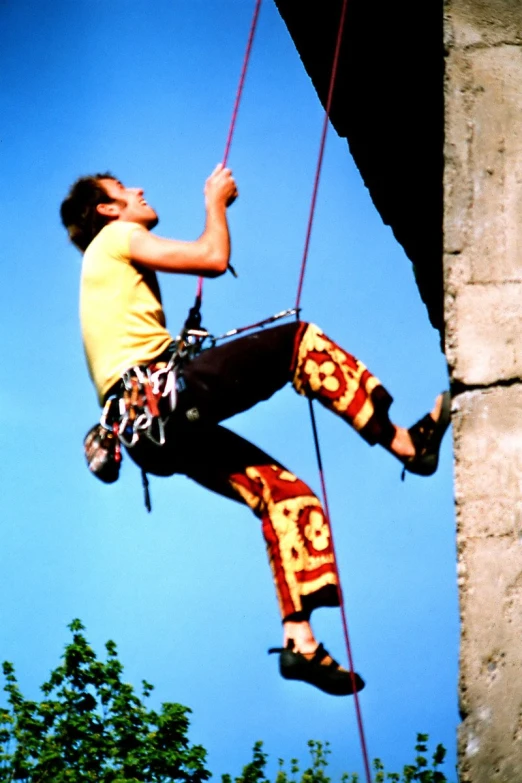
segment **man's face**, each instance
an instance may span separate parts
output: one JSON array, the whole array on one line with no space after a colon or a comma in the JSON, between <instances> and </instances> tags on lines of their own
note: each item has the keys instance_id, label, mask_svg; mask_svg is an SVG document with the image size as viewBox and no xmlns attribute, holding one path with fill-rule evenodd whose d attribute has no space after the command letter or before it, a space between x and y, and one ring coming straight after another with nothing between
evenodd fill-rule
<instances>
[{"instance_id":1,"label":"man's face","mask_svg":"<svg viewBox=\"0 0 522 783\"><path fill-rule=\"evenodd\" d=\"M107 205L98 205L99 211L115 219L138 223L148 229L150 229L157 225L159 219L157 214L153 208L149 205L143 197L144 191L140 188L126 188L119 180L109 179L102 179L98 181L110 198L114 199L114 203ZM110 207L109 213L105 212L107 207Z\"/></svg>"}]
</instances>

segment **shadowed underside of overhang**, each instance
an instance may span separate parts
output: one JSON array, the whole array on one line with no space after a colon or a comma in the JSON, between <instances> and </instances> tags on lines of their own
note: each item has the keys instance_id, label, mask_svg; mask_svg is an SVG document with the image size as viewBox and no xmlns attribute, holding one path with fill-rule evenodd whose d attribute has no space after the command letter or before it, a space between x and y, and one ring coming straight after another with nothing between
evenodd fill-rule
<instances>
[{"instance_id":1,"label":"shadowed underside of overhang","mask_svg":"<svg viewBox=\"0 0 522 783\"><path fill-rule=\"evenodd\" d=\"M339 136L346 137L351 152L374 203L385 223L389 225L411 261L421 296L427 307L431 323L443 332L442 233L443 115L443 55L442 4L436 0L403 0L399 3L391 3L387 0L348 0L346 21L331 114L332 123ZM322 103L326 104L332 61L341 10L342 0L310 0L306 3L293 0L275 0L277 6Z\"/></svg>"}]
</instances>

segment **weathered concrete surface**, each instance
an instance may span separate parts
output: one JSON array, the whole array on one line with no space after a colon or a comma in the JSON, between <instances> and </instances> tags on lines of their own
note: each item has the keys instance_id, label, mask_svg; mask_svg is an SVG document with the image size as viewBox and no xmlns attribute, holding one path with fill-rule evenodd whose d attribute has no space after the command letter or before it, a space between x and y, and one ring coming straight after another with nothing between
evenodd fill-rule
<instances>
[{"instance_id":1,"label":"weathered concrete surface","mask_svg":"<svg viewBox=\"0 0 522 783\"><path fill-rule=\"evenodd\" d=\"M522 450L522 385L462 393L456 398L454 422L460 599L462 623L460 682L460 701L463 720L459 733L460 780L476 783L520 783L522 776Z\"/></svg>"},{"instance_id":2,"label":"weathered concrete surface","mask_svg":"<svg viewBox=\"0 0 522 783\"><path fill-rule=\"evenodd\" d=\"M447 52L446 77L446 104L444 253L446 348L456 395L454 402L455 488L457 509L460 600L462 622L460 696L463 721L458 735L461 783L522 783L522 272L522 3L518 0L447 0L445 33Z\"/></svg>"},{"instance_id":3,"label":"weathered concrete surface","mask_svg":"<svg viewBox=\"0 0 522 783\"><path fill-rule=\"evenodd\" d=\"M457 32L450 45L447 69L447 104L445 190L446 217L445 224L446 353L455 380L466 385L483 385L522 377L522 312L520 306L522 288L522 45L498 44L484 46L480 40L459 49ZM469 20L465 20L465 40L477 39L471 34ZM522 5L518 5L516 14L522 17Z\"/></svg>"}]
</instances>

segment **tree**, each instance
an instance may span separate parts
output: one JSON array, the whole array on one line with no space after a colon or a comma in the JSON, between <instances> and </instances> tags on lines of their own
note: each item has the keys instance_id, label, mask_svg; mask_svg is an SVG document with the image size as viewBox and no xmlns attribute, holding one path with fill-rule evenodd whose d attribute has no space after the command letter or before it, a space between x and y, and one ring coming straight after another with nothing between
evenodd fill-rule
<instances>
[{"instance_id":1,"label":"tree","mask_svg":"<svg viewBox=\"0 0 522 783\"><path fill-rule=\"evenodd\" d=\"M69 626L73 636L62 657L63 663L55 669L41 688L44 698L39 702L25 699L19 689L12 664L5 662L3 668L8 708L0 708L0 782L25 781L32 783L139 783L201 783L211 776L205 767L206 751L200 745L190 745L187 738L189 709L176 703L164 702L160 712L147 709L132 687L121 679L123 668L118 658L116 644L110 640L106 644L107 660L99 661L82 632L84 628L80 620L74 620ZM154 687L143 680L142 699L148 699Z\"/></svg>"},{"instance_id":2,"label":"tree","mask_svg":"<svg viewBox=\"0 0 522 783\"><path fill-rule=\"evenodd\" d=\"M417 734L415 763L404 766L402 773L386 772L380 759L374 759L373 766L375 772L373 783L437 783L448 783L445 774L437 768L443 763L446 753L444 747L439 744L432 755L430 767L425 755L428 751L428 734ZM324 743L310 739L308 743L312 764L300 774L298 759L291 759L289 774L284 768L284 761L279 758L279 769L274 783L331 783L331 779L326 773L330 751L328 742ZM262 742L256 742L253 749L253 760L243 768L242 774L234 779L234 783L270 783L265 774L268 757L264 751ZM341 783L364 783L357 773L345 774L341 777ZM222 783L232 783L231 775L222 775Z\"/></svg>"},{"instance_id":3,"label":"tree","mask_svg":"<svg viewBox=\"0 0 522 783\"><path fill-rule=\"evenodd\" d=\"M7 662L3 664L7 707L0 707L0 783L23 781L30 783L202 783L211 777L205 767L206 751L199 745L190 745L187 737L190 709L179 704L167 702L162 704L161 711L147 710L142 700L150 696L154 686L142 680L142 699L136 695L132 686L122 681L122 668L114 641L106 642L107 661L99 661L83 634L84 628L80 620L74 620L69 626L73 640L66 645L62 661L42 686L43 699L38 702L25 699L18 686L13 665ZM445 749L437 745L429 767L427 735L418 734L417 738L415 764L404 766L402 774L386 772L379 758L374 760L374 783L447 783L447 778L438 768L444 761ZM311 763L301 774L298 759L292 759L288 773L281 758L274 783L332 783L327 773L329 744L309 740ZM265 774L268 757L261 742L255 742L253 757L237 778L222 775L222 783L270 783ZM343 775L340 783L362 783L358 774Z\"/></svg>"}]
</instances>

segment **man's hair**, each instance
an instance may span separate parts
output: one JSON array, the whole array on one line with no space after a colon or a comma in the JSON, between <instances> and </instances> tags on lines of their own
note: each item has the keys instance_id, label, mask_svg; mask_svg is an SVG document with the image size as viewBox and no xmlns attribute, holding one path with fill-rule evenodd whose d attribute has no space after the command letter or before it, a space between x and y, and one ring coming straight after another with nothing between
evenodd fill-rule
<instances>
[{"instance_id":1,"label":"man's hair","mask_svg":"<svg viewBox=\"0 0 522 783\"><path fill-rule=\"evenodd\" d=\"M70 239L81 251L85 251L87 247L94 238L111 219L101 215L96 208L98 204L115 202L107 193L99 181L103 179L116 179L111 173L105 172L79 178L71 187L69 193L62 203L60 209L61 220L68 232Z\"/></svg>"}]
</instances>

